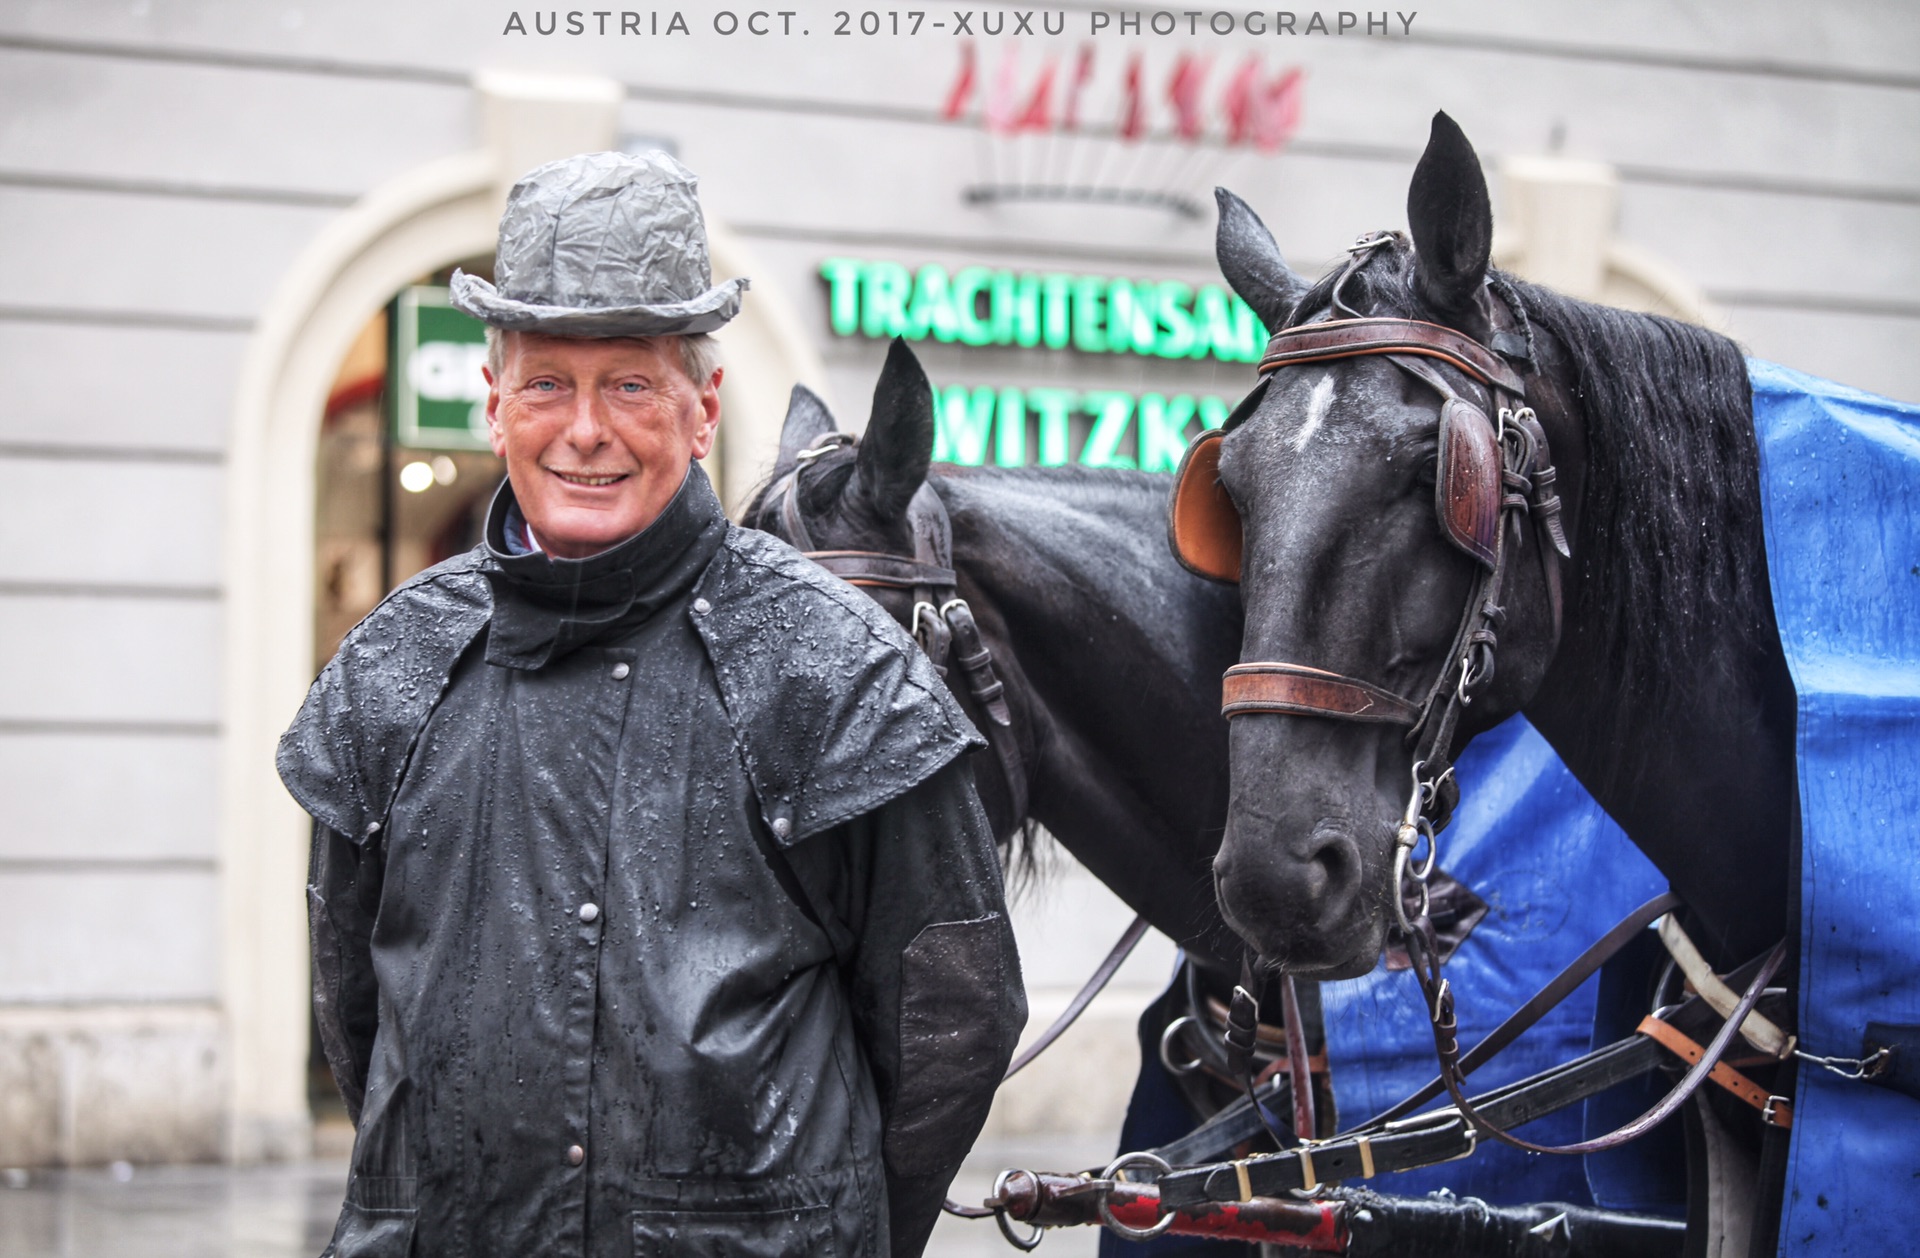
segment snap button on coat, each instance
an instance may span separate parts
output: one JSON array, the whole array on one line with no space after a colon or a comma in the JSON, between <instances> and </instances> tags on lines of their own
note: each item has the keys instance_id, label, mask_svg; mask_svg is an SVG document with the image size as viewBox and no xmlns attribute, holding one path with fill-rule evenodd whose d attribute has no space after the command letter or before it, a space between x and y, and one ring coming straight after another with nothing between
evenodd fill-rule
<instances>
[{"instance_id":1,"label":"snap button on coat","mask_svg":"<svg viewBox=\"0 0 1920 1258\"><path fill-rule=\"evenodd\" d=\"M584 923L592 923L599 917L600 913L599 907L594 903L588 902L581 905L578 911L579 920Z\"/></svg>"},{"instance_id":2,"label":"snap button on coat","mask_svg":"<svg viewBox=\"0 0 1920 1258\"><path fill-rule=\"evenodd\" d=\"M630 674L630 666L624 662L619 662L614 665L611 671L612 677L616 680L625 680Z\"/></svg>"}]
</instances>

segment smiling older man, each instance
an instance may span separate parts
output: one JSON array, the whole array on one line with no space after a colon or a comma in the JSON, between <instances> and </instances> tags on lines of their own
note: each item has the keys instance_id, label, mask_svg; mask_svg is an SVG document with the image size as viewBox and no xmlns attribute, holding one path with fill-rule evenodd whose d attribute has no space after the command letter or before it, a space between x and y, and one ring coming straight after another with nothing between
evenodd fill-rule
<instances>
[{"instance_id":1,"label":"smiling older man","mask_svg":"<svg viewBox=\"0 0 1920 1258\"><path fill-rule=\"evenodd\" d=\"M490 324L488 426L508 470L479 548L406 581L349 635L281 743L281 777L315 822L310 902L318 1019L328 1059L357 1125L351 1180L330 1253L345 1258L439 1255L867 1255L919 1253L951 1176L976 1133L1025 1015L997 860L962 754L979 742L925 658L876 606L769 537L729 525L701 468L721 415L710 333L737 312L744 280L711 287L693 176L658 153L587 155L539 168L515 187L501 225L497 286L455 273L454 303Z\"/></svg>"}]
</instances>

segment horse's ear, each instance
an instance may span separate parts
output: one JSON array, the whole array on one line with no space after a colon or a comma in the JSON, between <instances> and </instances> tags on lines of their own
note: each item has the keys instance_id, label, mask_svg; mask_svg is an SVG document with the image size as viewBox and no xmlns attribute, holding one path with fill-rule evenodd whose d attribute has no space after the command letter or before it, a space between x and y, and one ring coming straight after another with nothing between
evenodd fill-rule
<instances>
[{"instance_id":1,"label":"horse's ear","mask_svg":"<svg viewBox=\"0 0 1920 1258\"><path fill-rule=\"evenodd\" d=\"M1258 216L1243 200L1225 188L1214 189L1220 215L1216 236L1216 260L1229 285L1254 311L1270 331L1279 329L1310 285L1290 269L1271 233Z\"/></svg>"},{"instance_id":2,"label":"horse's ear","mask_svg":"<svg viewBox=\"0 0 1920 1258\"><path fill-rule=\"evenodd\" d=\"M804 385L796 383L793 387L779 445L778 462L783 466L791 464L802 450L806 449L822 436L837 431L837 426L823 400Z\"/></svg>"},{"instance_id":3,"label":"horse's ear","mask_svg":"<svg viewBox=\"0 0 1920 1258\"><path fill-rule=\"evenodd\" d=\"M1440 313L1460 312L1468 308L1486 279L1490 260L1492 217L1487 185L1477 155L1458 125L1444 111L1434 115L1429 143L1412 177L1408 199L1408 217L1416 252L1415 286L1420 296Z\"/></svg>"},{"instance_id":4,"label":"horse's ear","mask_svg":"<svg viewBox=\"0 0 1920 1258\"><path fill-rule=\"evenodd\" d=\"M883 521L903 517L908 504L928 475L934 441L933 397L930 383L918 359L901 339L896 338L891 344L875 390L873 407L867 429L858 446L856 476L870 504Z\"/></svg>"}]
</instances>

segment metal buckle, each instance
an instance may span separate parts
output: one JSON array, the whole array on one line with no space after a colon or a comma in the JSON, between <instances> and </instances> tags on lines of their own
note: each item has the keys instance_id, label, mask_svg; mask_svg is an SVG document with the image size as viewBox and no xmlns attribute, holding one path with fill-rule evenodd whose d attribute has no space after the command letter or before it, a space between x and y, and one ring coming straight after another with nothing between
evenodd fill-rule
<instances>
[{"instance_id":1,"label":"metal buckle","mask_svg":"<svg viewBox=\"0 0 1920 1258\"><path fill-rule=\"evenodd\" d=\"M1030 1224L1031 1232L1027 1237L1021 1237L1014 1231L1006 1209L1008 1181L1012 1175L1027 1173L1014 1168L1002 1170L995 1181L992 1194L987 1203L992 1207L997 1226L1008 1243L1023 1252L1031 1252L1037 1248L1046 1235L1046 1228L1037 1224Z\"/></svg>"},{"instance_id":2,"label":"metal buckle","mask_svg":"<svg viewBox=\"0 0 1920 1258\"><path fill-rule=\"evenodd\" d=\"M1119 1172L1134 1164L1146 1166L1162 1175L1169 1174L1173 1168L1166 1160L1151 1152L1135 1152L1121 1155L1108 1165L1097 1180L1091 1182L1099 1190L1098 1207L1099 1215L1103 1224L1122 1238L1134 1241L1150 1240L1164 1233L1175 1222L1176 1214L1166 1212L1151 1228L1143 1229L1135 1228L1120 1222L1111 1214L1110 1191Z\"/></svg>"}]
</instances>

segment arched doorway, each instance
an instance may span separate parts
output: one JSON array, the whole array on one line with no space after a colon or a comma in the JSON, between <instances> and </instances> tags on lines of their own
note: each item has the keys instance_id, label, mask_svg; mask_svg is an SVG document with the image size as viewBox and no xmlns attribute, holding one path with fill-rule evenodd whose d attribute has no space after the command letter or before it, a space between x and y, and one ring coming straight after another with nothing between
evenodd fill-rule
<instances>
[{"instance_id":1,"label":"arched doorway","mask_svg":"<svg viewBox=\"0 0 1920 1258\"><path fill-rule=\"evenodd\" d=\"M281 788L273 769L276 742L313 676L315 638L316 462L327 404L342 367L370 320L411 281L467 258L490 257L504 194L517 174L554 157L613 146L622 96L618 85L595 79L483 75L476 80L487 147L430 164L376 189L329 226L290 271L263 312L243 364L227 456L220 851L223 1012L229 1044L228 1156L237 1161L302 1156L311 1148L311 1122L307 1089L309 980L303 893L308 843L306 818ZM817 356L776 294L761 286L723 340L728 371L721 484L732 502L770 454L791 383L822 378ZM749 265L725 231L709 224L715 274L739 274Z\"/></svg>"}]
</instances>

